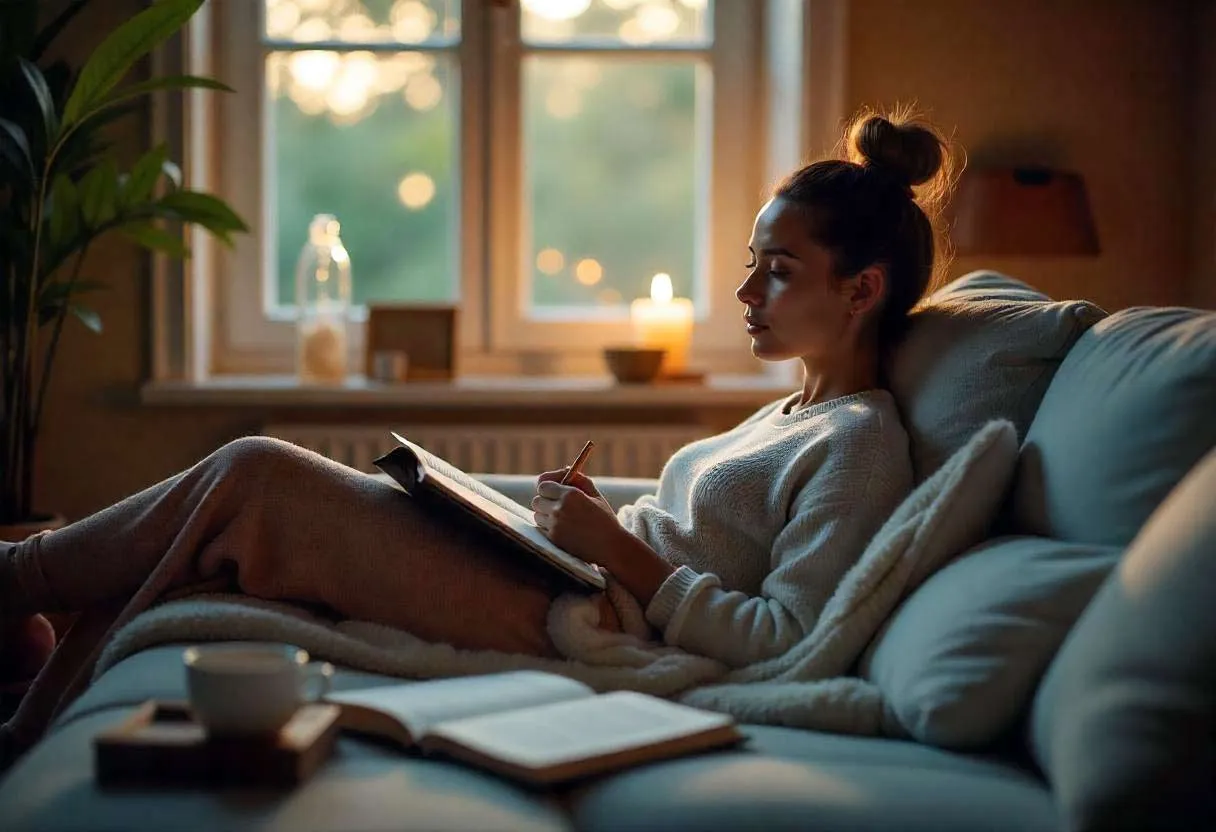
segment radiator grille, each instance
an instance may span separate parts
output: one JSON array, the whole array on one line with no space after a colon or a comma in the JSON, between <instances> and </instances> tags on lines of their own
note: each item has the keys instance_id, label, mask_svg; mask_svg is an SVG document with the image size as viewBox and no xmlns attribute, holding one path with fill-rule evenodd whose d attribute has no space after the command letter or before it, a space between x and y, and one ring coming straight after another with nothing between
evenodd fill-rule
<instances>
[{"instance_id":1,"label":"radiator grille","mask_svg":"<svg viewBox=\"0 0 1216 832\"><path fill-rule=\"evenodd\" d=\"M261 433L297 444L362 471L375 471L372 460L396 446L389 430L393 430L466 471L478 473L534 474L544 470L554 470L568 465L588 438L595 439L596 449L585 470L593 476L656 477L671 454L684 444L707 435L709 431L699 426L494 426L458 427L438 425L398 426L283 425L266 425Z\"/></svg>"}]
</instances>

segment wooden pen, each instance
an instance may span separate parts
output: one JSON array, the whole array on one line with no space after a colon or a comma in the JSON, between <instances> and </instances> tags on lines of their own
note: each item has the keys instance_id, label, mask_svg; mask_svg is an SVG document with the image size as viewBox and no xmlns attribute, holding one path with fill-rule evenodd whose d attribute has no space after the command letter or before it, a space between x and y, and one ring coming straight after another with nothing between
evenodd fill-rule
<instances>
[{"instance_id":1,"label":"wooden pen","mask_svg":"<svg viewBox=\"0 0 1216 832\"><path fill-rule=\"evenodd\" d=\"M559 483L565 486L575 474L580 472L594 446L594 441L588 440L583 447Z\"/></svg>"}]
</instances>

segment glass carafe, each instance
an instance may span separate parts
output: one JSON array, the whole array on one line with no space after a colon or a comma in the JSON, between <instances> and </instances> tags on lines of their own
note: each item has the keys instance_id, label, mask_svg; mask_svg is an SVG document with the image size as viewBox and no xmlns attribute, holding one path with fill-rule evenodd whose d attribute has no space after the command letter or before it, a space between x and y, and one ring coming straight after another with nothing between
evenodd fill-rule
<instances>
[{"instance_id":1,"label":"glass carafe","mask_svg":"<svg viewBox=\"0 0 1216 832\"><path fill-rule=\"evenodd\" d=\"M297 339L297 369L302 382L338 383L344 380L348 371L348 332L351 301L351 273L349 256L340 238L340 223L332 214L317 214L310 224L308 241L301 251L296 269Z\"/></svg>"}]
</instances>

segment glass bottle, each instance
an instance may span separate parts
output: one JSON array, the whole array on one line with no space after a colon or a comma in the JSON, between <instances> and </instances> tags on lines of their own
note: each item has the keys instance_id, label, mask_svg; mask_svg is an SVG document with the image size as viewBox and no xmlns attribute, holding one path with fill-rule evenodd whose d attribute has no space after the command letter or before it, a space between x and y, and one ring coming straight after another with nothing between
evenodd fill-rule
<instances>
[{"instance_id":1,"label":"glass bottle","mask_svg":"<svg viewBox=\"0 0 1216 832\"><path fill-rule=\"evenodd\" d=\"M296 267L297 341L297 366L300 379L305 382L338 383L345 379L348 367L347 331L351 299L351 277L349 256L340 238L340 223L332 214L317 214L310 223L308 240L301 252Z\"/></svg>"}]
</instances>

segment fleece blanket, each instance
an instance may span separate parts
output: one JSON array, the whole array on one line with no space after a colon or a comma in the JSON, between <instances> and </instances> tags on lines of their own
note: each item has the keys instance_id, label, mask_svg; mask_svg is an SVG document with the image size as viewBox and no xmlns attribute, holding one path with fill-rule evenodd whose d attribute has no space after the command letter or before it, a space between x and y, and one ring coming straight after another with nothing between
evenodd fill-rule
<instances>
[{"instance_id":1,"label":"fleece blanket","mask_svg":"<svg viewBox=\"0 0 1216 832\"><path fill-rule=\"evenodd\" d=\"M950 461L912 493L886 523L832 595L813 631L784 655L749 666L732 669L716 661L648 640L643 612L629 594L610 580L609 595L624 627L623 634L597 629L599 611L586 595L562 595L552 603L548 620L549 631L564 659L547 659L513 654L463 650L424 641L406 632L363 621L329 621L294 606L233 595L199 595L167 602L134 618L108 641L95 665L96 677L127 656L156 644L226 640L268 640L296 644L316 658L359 670L416 679L534 669L567 675L600 690L627 689L673 698L690 705L726 712L743 721L855 734L881 734L886 726L883 696L875 685L848 674L872 639L905 596L952 557L982 539L1012 472L1018 449L1013 428L1008 422L994 422L980 431Z\"/></svg>"}]
</instances>

